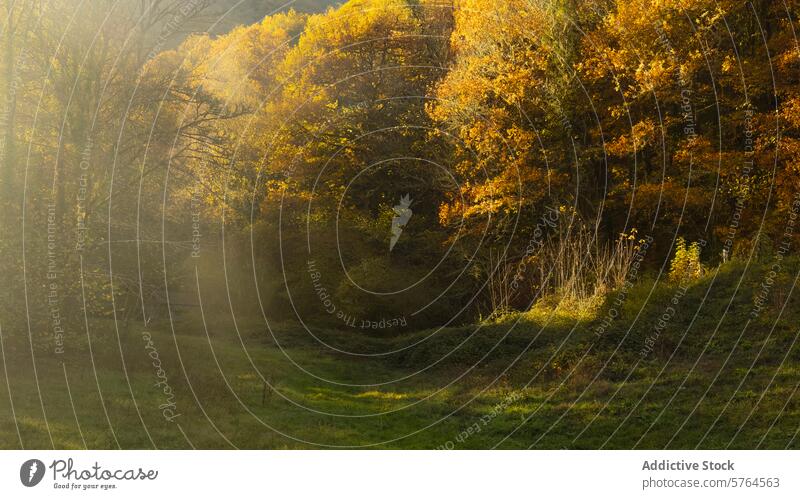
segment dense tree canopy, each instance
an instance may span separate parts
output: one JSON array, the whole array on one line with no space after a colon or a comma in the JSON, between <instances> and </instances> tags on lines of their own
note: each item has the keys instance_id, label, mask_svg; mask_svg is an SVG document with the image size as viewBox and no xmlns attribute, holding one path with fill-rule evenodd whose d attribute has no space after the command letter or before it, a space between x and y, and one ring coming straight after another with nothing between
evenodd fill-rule
<instances>
[{"instance_id":1,"label":"dense tree canopy","mask_svg":"<svg viewBox=\"0 0 800 499\"><path fill-rule=\"evenodd\" d=\"M574 253L575 266L597 265L596 275L610 273L597 261L635 247L644 234L654 238L649 262L670 256L677 236L706 243L702 258L712 264L724 253L749 257L798 238L784 229L800 190L800 68L797 38L799 4L795 0L742 2L701 0L454 0L353 0L316 14L309 6L281 11L222 35L197 33L175 43L177 25L201 22L208 3L155 1L117 6L117 16L66 0L10 2L3 2L3 143L0 177L3 198L5 274L21 268L23 258L55 262L60 300L78 302L80 275L94 276L83 285L104 299L97 313L146 315L166 286L187 276L175 270L188 260L200 223L214 241L205 263L224 270L227 291L257 298L257 308L272 318L304 317L340 325L344 319L326 310L326 300L369 322L414 316L416 327L475 319L500 307L526 308L570 281L551 278L557 262ZM28 290L7 288L2 307L17 308ZM24 277L45 291L51 284L41 266ZM25 236L40 243L23 246Z\"/></svg>"}]
</instances>

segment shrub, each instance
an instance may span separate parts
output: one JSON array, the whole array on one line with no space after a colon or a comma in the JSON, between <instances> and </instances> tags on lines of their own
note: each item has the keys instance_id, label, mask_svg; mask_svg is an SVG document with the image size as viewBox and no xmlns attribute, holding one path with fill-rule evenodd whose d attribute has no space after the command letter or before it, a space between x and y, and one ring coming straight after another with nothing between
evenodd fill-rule
<instances>
[{"instance_id":1,"label":"shrub","mask_svg":"<svg viewBox=\"0 0 800 499\"><path fill-rule=\"evenodd\" d=\"M693 242L687 246L686 242L683 237L679 237L676 242L675 256L673 257L670 268L669 280L678 283L684 283L699 278L703 273L703 269L700 260L701 248L699 242Z\"/></svg>"}]
</instances>

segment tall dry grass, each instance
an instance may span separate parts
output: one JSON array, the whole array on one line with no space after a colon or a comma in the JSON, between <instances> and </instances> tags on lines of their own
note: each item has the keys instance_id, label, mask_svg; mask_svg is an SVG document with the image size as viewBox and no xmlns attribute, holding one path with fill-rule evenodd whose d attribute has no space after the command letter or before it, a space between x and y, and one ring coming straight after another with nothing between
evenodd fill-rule
<instances>
[{"instance_id":1,"label":"tall dry grass","mask_svg":"<svg viewBox=\"0 0 800 499\"><path fill-rule=\"evenodd\" d=\"M623 286L628 276L642 242L637 236L635 229L626 234L620 234L614 242L601 241L596 228L583 224L574 224L568 227L559 227L538 245L538 251L516 258L504 258L499 251L490 251L485 264L487 280L486 286L489 303L494 314L515 310L525 310L542 301L573 306L581 306L596 303L597 299Z\"/></svg>"}]
</instances>

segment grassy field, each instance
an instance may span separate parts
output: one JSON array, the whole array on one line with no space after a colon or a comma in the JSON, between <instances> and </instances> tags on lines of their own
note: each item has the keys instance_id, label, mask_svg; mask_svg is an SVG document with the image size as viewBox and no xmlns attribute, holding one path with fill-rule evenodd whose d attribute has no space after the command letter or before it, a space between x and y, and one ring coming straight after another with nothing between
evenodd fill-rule
<instances>
[{"instance_id":1,"label":"grassy field","mask_svg":"<svg viewBox=\"0 0 800 499\"><path fill-rule=\"evenodd\" d=\"M253 321L234 323L219 316L182 318L173 324L132 325L117 335L111 323L91 322L90 335L69 337L62 356L37 352L35 366L25 339L4 337L0 389L0 448L306 448L329 447L423 448L798 448L800 421L800 347L797 343L800 307L794 287L800 264L785 261L775 277L768 274L771 264L732 263L712 271L686 289L640 280L622 301L614 293L591 311L541 306L527 314L511 315L477 326L418 332L395 338L366 337L337 331L315 331L323 341L345 352L394 354L366 356L332 352L294 325L266 326Z\"/></svg>"}]
</instances>

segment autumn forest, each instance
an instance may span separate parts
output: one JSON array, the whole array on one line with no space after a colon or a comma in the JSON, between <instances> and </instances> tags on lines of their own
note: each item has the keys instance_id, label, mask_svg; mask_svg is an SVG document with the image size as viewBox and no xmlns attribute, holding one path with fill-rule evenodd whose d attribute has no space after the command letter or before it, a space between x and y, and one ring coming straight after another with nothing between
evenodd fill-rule
<instances>
[{"instance_id":1,"label":"autumn forest","mask_svg":"<svg viewBox=\"0 0 800 499\"><path fill-rule=\"evenodd\" d=\"M0 10L0 336L0 448L382 447L399 448L798 448L800 423L800 302L795 286L800 273L800 1L791 0L373 0L276 2L252 0L1 0Z\"/></svg>"}]
</instances>

